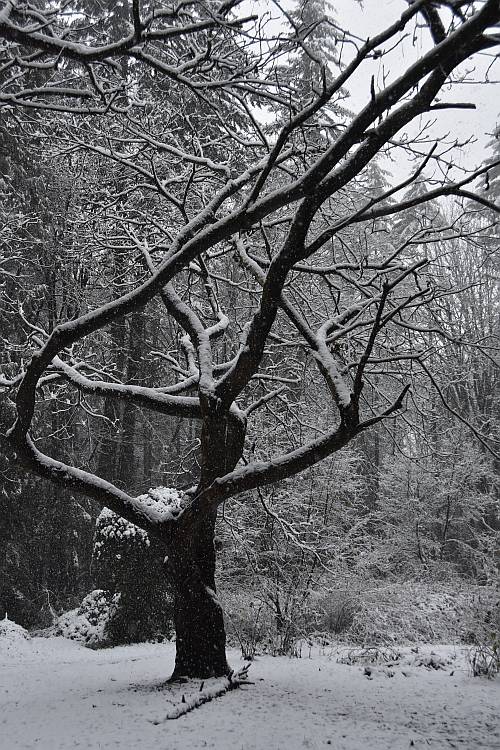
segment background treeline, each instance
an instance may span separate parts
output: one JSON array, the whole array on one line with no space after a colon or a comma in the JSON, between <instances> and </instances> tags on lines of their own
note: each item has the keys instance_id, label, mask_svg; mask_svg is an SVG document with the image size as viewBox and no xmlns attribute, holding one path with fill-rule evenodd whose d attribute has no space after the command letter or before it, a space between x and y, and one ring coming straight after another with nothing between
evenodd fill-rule
<instances>
[{"instance_id":1,"label":"background treeline","mask_svg":"<svg viewBox=\"0 0 500 750\"><path fill-rule=\"evenodd\" d=\"M412 327L400 334L422 344L425 369L407 363L411 392L404 416L374 428L341 452L298 477L229 502L220 515L218 537L221 590L231 633L248 649L267 638L277 650L289 651L301 634L351 631L361 638L377 637L377 608L392 609L391 627L411 626L403 611L418 596L421 603L449 593L493 584L498 578L499 499L497 462L480 436L498 437L500 410L495 358L499 345L498 228L486 209L440 202L372 226L351 232L345 257L360 264L376 261L378 249L407 242L406 258L433 257L428 283L451 292L440 296L439 320L426 308L416 307ZM140 182L131 167L133 146L122 161L105 156L107 137L98 121L64 114L23 113L5 108L0 111L0 369L4 383L16 374L37 346L40 330L49 333L56 326L116 297L148 274L144 259L133 253L133 223L149 222L152 245L155 239L155 222L179 222ZM2 457L0 461L0 611L26 627L47 626L63 611L78 605L89 590L114 587L91 558L98 507L30 476ZM37 416L37 436L48 453L85 468L137 495L155 486L191 487L197 477L198 426L189 420L163 417L102 396L82 395L57 374L46 376ZM104 373L124 384L171 384L172 355L182 350L182 333L158 301L85 340L70 356L88 378ZM329 419L313 363L295 347L287 352L279 341L266 352L266 383L256 380L254 394L257 398L279 370L282 393L254 415L257 439L246 447L249 461L289 450L316 436ZM239 327L255 297L257 285L245 267L227 263L223 253L206 268L198 266L183 275L185 297L204 313L210 306L210 283L233 318L220 355L223 362L239 349ZM146 111L141 127L151 133L167 127L191 139L199 129L218 131L221 122L184 93L182 101L151 84L150 96L163 97L165 106ZM381 163L373 163L354 193L345 194L346 207L381 192L390 180ZM336 297L326 300L324 284L307 275L301 291L312 318ZM377 402L380 392L398 394L386 367L373 368L363 402ZM296 56L288 74L304 81L304 99L317 72L308 57ZM147 575L152 565L130 551L129 565L154 597L157 577ZM312 123L306 135L311 156L326 136L323 123ZM113 137L130 138L134 123L115 117ZM313 42L335 66L335 51L320 32ZM487 184L490 199L500 196L498 170L492 169ZM321 3L299 3L297 13L325 13ZM222 100L223 113L235 129L245 127ZM237 164L245 159L245 145L223 157ZM408 197L428 188L423 177L410 187ZM157 176L167 184L177 169L174 155L168 172ZM341 98L329 115L349 116ZM1 427L9 425L8 402L2 402ZM500 156L500 142L493 138L488 159ZM278 127L282 114L277 104L269 129ZM282 320L282 338L295 338L290 325ZM423 637L433 636L423 618L419 626ZM432 346L420 333L437 330ZM133 159L148 159L146 146ZM400 349L394 341L394 362Z\"/></svg>"}]
</instances>

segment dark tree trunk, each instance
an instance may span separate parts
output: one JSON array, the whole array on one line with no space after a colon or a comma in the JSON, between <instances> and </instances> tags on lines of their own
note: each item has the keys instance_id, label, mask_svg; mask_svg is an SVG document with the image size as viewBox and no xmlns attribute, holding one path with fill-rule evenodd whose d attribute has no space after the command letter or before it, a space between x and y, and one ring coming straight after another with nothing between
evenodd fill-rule
<instances>
[{"instance_id":1,"label":"dark tree trunk","mask_svg":"<svg viewBox=\"0 0 500 750\"><path fill-rule=\"evenodd\" d=\"M197 677L204 678L227 675L230 671L225 654L226 636L222 609L216 597L215 578L215 558L214 537L215 513L201 523L196 534L189 539L178 539L169 559L175 598L176 660L172 679L183 677Z\"/></svg>"},{"instance_id":2,"label":"dark tree trunk","mask_svg":"<svg viewBox=\"0 0 500 750\"><path fill-rule=\"evenodd\" d=\"M206 585L202 579L199 570L194 566L184 572L181 586L175 586L175 615L174 619L176 632L176 658L172 680L183 676L205 678L227 675L230 671L225 654L226 638L222 610L215 597L215 592Z\"/></svg>"},{"instance_id":3,"label":"dark tree trunk","mask_svg":"<svg viewBox=\"0 0 500 750\"><path fill-rule=\"evenodd\" d=\"M230 671L225 654L226 636L222 609L217 599L215 581L216 555L214 540L217 510L207 510L192 526L178 532L170 544L169 566L175 597L176 661L172 680L183 676L204 678L227 675ZM242 454L246 426L244 422L231 421L227 413L222 415L217 413L217 401L211 409L207 409L201 432L202 454L202 472L198 490L209 487L215 478L234 468Z\"/></svg>"}]
</instances>

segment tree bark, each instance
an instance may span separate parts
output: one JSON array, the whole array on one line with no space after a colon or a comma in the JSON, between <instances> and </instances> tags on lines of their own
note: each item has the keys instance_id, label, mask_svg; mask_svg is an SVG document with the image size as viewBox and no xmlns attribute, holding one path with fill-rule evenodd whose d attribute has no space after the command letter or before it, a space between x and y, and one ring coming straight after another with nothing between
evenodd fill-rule
<instances>
[{"instance_id":1,"label":"tree bark","mask_svg":"<svg viewBox=\"0 0 500 750\"><path fill-rule=\"evenodd\" d=\"M175 600L176 660L172 679L186 676L204 678L227 675L230 671L225 654L226 636L222 609L216 595L215 575L216 555L214 540L217 510L200 508L199 517L194 524L180 530L174 537L170 546L169 565ZM201 434L203 468L198 490L209 487L214 479L233 469L242 455L246 425L245 420L237 421L230 419L227 412L218 413L218 401L207 402Z\"/></svg>"},{"instance_id":2,"label":"tree bark","mask_svg":"<svg viewBox=\"0 0 500 750\"><path fill-rule=\"evenodd\" d=\"M182 677L192 677L207 678L227 675L230 671L225 652L226 636L222 609L216 596L214 531L216 514L213 513L201 522L196 534L176 540L169 559L169 565L175 597L174 618L176 634L176 659L172 680Z\"/></svg>"}]
</instances>

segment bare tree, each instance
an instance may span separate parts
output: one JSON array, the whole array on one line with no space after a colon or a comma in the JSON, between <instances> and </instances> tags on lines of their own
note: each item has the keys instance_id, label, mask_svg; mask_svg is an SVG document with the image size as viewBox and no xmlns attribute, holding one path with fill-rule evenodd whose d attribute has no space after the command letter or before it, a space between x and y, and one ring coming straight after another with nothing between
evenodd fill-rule
<instances>
[{"instance_id":1,"label":"bare tree","mask_svg":"<svg viewBox=\"0 0 500 750\"><path fill-rule=\"evenodd\" d=\"M390 27L365 42L343 24L328 23L343 58L333 81L307 42L308 31L295 22L289 34L277 33L260 18L236 16L237 0L222 2L130 3L130 17L117 25L90 4L51 3L45 10L34 4L3 0L0 12L0 104L25 110L53 110L84 118L77 127L66 119L57 138L69 153L91 153L123 170L116 196L108 197L107 209L120 233L113 238L128 250L142 276L121 295L47 331L32 325L30 341L38 347L17 377L1 379L4 393L16 389L15 418L1 445L34 473L96 500L165 542L174 590L177 643L175 675L207 676L227 673L223 614L215 594L214 526L218 507L230 497L295 475L337 451L374 424L390 418L403 407L414 369L425 355L425 333L415 336L415 320L450 291L432 280L425 244L454 234L455 226L422 224L409 235L391 234L393 218L445 195L475 201L498 213L498 208L469 187L485 169L452 181L446 168L430 189L399 198L431 165L447 167L447 150L433 146L403 183L370 194L369 172L380 154L399 149L418 157L426 138L410 142L405 128L418 118L445 108L474 105L439 101L437 97L466 59L499 46L499 0L461 3L451 17L429 0L413 1ZM186 491L159 491L136 497L91 473L42 453L32 433L38 391L55 379L63 379L83 393L118 400L169 417L197 420L200 425L200 470L196 486ZM181 331L178 350L162 354L172 369L157 386L124 384L86 365L83 341L157 298ZM285 419L295 411L285 395L306 365L316 367L323 389L314 375L314 397L325 401L329 424L316 425L302 445L259 461L252 453L252 415L276 402L285 403ZM370 61L383 58L420 17L432 39L427 51L397 75L388 75L378 91L372 77L365 107L335 124L321 122L321 112L344 95L345 88ZM311 77L310 100L297 109L293 81L279 79L280 65L293 48L308 53L319 71L319 84ZM259 113L266 107L280 111L281 128L266 128ZM171 114L168 129L155 110L155 102ZM364 384L369 382L372 396L364 402ZM311 149L308 125L316 132Z\"/></svg>"}]
</instances>

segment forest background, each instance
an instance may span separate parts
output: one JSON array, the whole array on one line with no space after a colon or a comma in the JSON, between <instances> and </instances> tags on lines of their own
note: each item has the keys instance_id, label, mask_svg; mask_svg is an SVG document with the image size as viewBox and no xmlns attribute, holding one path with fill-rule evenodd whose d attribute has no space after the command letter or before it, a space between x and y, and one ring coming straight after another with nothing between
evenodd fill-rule
<instances>
[{"instance_id":1,"label":"forest background","mask_svg":"<svg viewBox=\"0 0 500 750\"><path fill-rule=\"evenodd\" d=\"M498 216L488 206L500 197L500 133L492 121L490 143L475 188L485 205L463 198L437 199L351 229L335 253L337 278L311 275L291 293L313 320L322 313L327 292L335 305L345 287L363 289L365 269L374 268L391 243L406 263L424 263L429 305L415 304L400 339L385 340L386 353L371 360L363 395L367 410L389 396L396 399L401 364L410 387L402 413L374 425L344 449L297 476L241 494L221 506L216 526L219 592L230 636L250 656L258 649L294 654L301 638L341 636L365 643L479 638L498 614L498 543L500 527L497 454L499 419L497 356L500 331L498 283ZM158 228L160 205L147 183L150 173L167 196L172 214L183 209L175 190L176 152L172 152L171 174L146 172L145 164L115 146L124 137L121 122L104 132L98 121L65 111L10 107L0 108L0 310L2 391L7 395L36 347L56 326L133 288L149 271L138 242L142 217ZM116 642L171 635L169 593L160 553L148 538L88 500L21 471L5 456L0 458L0 611L29 629L58 624L75 635L74 623L59 617L94 590L121 594L122 619L112 635ZM56 455L140 496L153 487L190 488L198 477L200 440L197 421L146 412L135 405L81 392L61 372L48 375L38 396L37 440L50 455ZM288 325L279 322L254 389L253 435L244 447L246 463L289 451L320 435L330 416L313 362L292 341ZM149 386L165 377L167 365L186 380L194 367L183 333L158 300L89 337L73 355L72 368L85 361L85 377L91 380L104 371L118 384ZM185 276L183 293L197 312L222 332L221 363L237 353L246 318L261 287L243 248L237 263L228 263L225 252L214 251L205 262L192 263ZM153 131L186 129L189 139L209 129L214 142L228 124L236 133L227 162L244 164L254 134L244 133L249 120L271 140L286 116L279 101L244 116L221 97L219 117L211 117L188 92L174 104L153 78L140 82L149 131L142 148L152 147ZM282 79L292 81L305 105L323 77L342 69L340 42L334 34L335 10L322 0L297 0L287 20L301 39L275 66ZM444 172L458 167L449 154L460 144L454 136L444 140L420 173L418 160L433 142L425 123L405 153L415 177L392 200L408 201L434 188ZM344 90L303 132L305 162L352 116L348 94ZM390 191L394 180L387 168L393 155L389 146L343 197L348 207ZM128 22L128 7L119 5L104 18L111 36ZM335 351L348 372L356 346L356 332ZM2 428L9 425L9 406L0 401ZM219 303L232 317L229 331L218 314ZM258 251L264 253L273 236L270 228ZM154 250L161 230L150 232L149 247ZM85 606L98 609L99 595L93 595ZM77 3L92 16L92 0ZM130 116L127 138L137 124Z\"/></svg>"}]
</instances>

